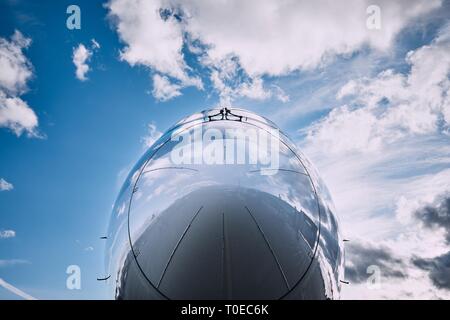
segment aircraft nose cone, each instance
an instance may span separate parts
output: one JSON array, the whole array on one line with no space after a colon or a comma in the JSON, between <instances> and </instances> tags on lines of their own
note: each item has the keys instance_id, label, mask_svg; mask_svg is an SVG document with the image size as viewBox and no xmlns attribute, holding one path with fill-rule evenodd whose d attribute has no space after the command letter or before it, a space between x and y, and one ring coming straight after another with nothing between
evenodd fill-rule
<instances>
[{"instance_id":1,"label":"aircraft nose cone","mask_svg":"<svg viewBox=\"0 0 450 320\"><path fill-rule=\"evenodd\" d=\"M298 151L293 143L271 121L245 110L233 109L208 110L185 118L166 131L147 151L131 171L124 183L114 206L109 229L106 256L106 271L111 277L110 293L117 299L319 299L338 296L340 288L338 281L343 273L343 252L331 199L325 186L307 159Z\"/></svg>"},{"instance_id":2,"label":"aircraft nose cone","mask_svg":"<svg viewBox=\"0 0 450 320\"><path fill-rule=\"evenodd\" d=\"M315 225L304 212L297 210L281 199L271 194L251 189L221 186L197 190L178 200L153 220L133 244L137 262L145 276L157 290L170 299L277 299L288 293L301 279L310 265L316 240L317 230Z\"/></svg>"}]
</instances>

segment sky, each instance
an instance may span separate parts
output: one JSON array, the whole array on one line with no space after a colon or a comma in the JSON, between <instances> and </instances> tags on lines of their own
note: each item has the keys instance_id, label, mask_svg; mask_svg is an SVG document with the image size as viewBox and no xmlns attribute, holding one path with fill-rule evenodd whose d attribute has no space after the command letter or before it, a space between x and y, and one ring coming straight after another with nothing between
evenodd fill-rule
<instances>
[{"instance_id":1,"label":"sky","mask_svg":"<svg viewBox=\"0 0 450 320\"><path fill-rule=\"evenodd\" d=\"M106 232L112 205L129 170L149 146L176 121L195 112L218 106L237 106L253 111L274 121L312 161L331 191L346 242L346 278L351 284L343 286L342 299L448 299L450 295L450 2L437 0L383 1L348 0L344 1L257 0L237 1L166 0L50 1L0 0L0 299L34 298L41 299L104 299L107 289L95 279L103 276L103 236ZM77 264L81 271L81 290L71 290L66 287L67 267ZM71 5L76 5L80 13L79 26L73 19ZM370 265L378 268L375 284L371 279Z\"/></svg>"}]
</instances>

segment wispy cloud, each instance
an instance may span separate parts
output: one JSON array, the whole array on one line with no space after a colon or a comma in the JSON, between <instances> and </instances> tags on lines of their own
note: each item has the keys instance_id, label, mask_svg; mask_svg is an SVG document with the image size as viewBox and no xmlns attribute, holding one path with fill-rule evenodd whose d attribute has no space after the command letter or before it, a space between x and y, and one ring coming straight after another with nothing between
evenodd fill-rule
<instances>
[{"instance_id":1,"label":"wispy cloud","mask_svg":"<svg viewBox=\"0 0 450 320\"><path fill-rule=\"evenodd\" d=\"M5 180L6 179L1 178L0 179L0 191L9 191L13 189L15 187L10 183Z\"/></svg>"},{"instance_id":2,"label":"wispy cloud","mask_svg":"<svg viewBox=\"0 0 450 320\"><path fill-rule=\"evenodd\" d=\"M160 74L157 74L153 76L153 89L152 94L153 92L154 97L162 101L166 101L181 95L180 88L181 90L182 86L177 84L171 83L168 77L159 75Z\"/></svg>"},{"instance_id":3,"label":"wispy cloud","mask_svg":"<svg viewBox=\"0 0 450 320\"><path fill-rule=\"evenodd\" d=\"M0 230L0 239L3 239L12 238L16 236L16 232L13 230Z\"/></svg>"},{"instance_id":4,"label":"wispy cloud","mask_svg":"<svg viewBox=\"0 0 450 320\"><path fill-rule=\"evenodd\" d=\"M450 70L450 26L444 27L432 43L409 52L406 59L411 71L407 74L395 72L391 69L385 70L373 78L364 78L350 81L340 89L337 95L337 99L349 98L346 104L334 109L327 117L308 130L308 138L322 144L331 152L343 152L367 150L372 151L380 151L385 144L391 144L411 136L439 133L448 133L450 129L450 100L446 93L450 90L450 81L448 77Z\"/></svg>"},{"instance_id":5,"label":"wispy cloud","mask_svg":"<svg viewBox=\"0 0 450 320\"><path fill-rule=\"evenodd\" d=\"M156 141L158 139L162 136L162 132L159 131L154 123L152 122L153 123L149 123L147 127L147 134L143 137L141 139L142 142L145 149L146 149L152 146Z\"/></svg>"},{"instance_id":6,"label":"wispy cloud","mask_svg":"<svg viewBox=\"0 0 450 320\"><path fill-rule=\"evenodd\" d=\"M26 293L12 285L0 278L0 286L1 286L10 292L26 300L37 300L36 298Z\"/></svg>"},{"instance_id":7,"label":"wispy cloud","mask_svg":"<svg viewBox=\"0 0 450 320\"><path fill-rule=\"evenodd\" d=\"M88 252L94 251L94 247L88 244L84 243L81 241L77 239L76 238L75 243L81 248L82 248L83 251Z\"/></svg>"},{"instance_id":8,"label":"wispy cloud","mask_svg":"<svg viewBox=\"0 0 450 320\"><path fill-rule=\"evenodd\" d=\"M409 67L405 73L386 70L373 77L366 77L349 82L339 90L338 99L344 99L345 104L335 108L326 116L302 132L307 134L301 145L305 153L310 156L318 168L331 191L341 218L345 237L351 239L351 244L347 245L349 276L357 282L343 289L343 297L348 298L450 298L450 291L446 290L445 285L435 285L447 271L443 266L448 259L446 255L450 250L447 240L447 220L439 216L446 208L445 195L450 192L450 152L447 114L450 106L446 93L449 89L450 60L445 56L449 49L450 28L444 27L432 42L408 53L406 63ZM370 262L379 266L383 277L390 280L383 281L381 291L367 288L365 281L369 276L364 268ZM371 254L362 261L360 255L368 249Z\"/></svg>"},{"instance_id":9,"label":"wispy cloud","mask_svg":"<svg viewBox=\"0 0 450 320\"><path fill-rule=\"evenodd\" d=\"M91 46L94 50L102 48L101 47L101 46L97 41L97 40L93 38L92 40L91 38L91 44L92 44Z\"/></svg>"},{"instance_id":10,"label":"wispy cloud","mask_svg":"<svg viewBox=\"0 0 450 320\"><path fill-rule=\"evenodd\" d=\"M20 259L9 259L7 260L0 260L0 267L7 267L19 265L30 264L30 262L26 260Z\"/></svg>"}]
</instances>

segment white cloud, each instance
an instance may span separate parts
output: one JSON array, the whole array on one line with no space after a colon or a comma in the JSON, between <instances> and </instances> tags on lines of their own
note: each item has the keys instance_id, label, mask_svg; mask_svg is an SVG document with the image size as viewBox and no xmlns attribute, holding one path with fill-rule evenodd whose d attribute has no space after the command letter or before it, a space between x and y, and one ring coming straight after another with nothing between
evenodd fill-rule
<instances>
[{"instance_id":1,"label":"white cloud","mask_svg":"<svg viewBox=\"0 0 450 320\"><path fill-rule=\"evenodd\" d=\"M28 59L24 55L22 50L28 48L31 43L31 39L24 37L17 29L9 41L4 38L0 38L0 70L3 70L0 74L0 88L10 94L17 94L26 90L26 83L32 76L32 66Z\"/></svg>"},{"instance_id":2,"label":"white cloud","mask_svg":"<svg viewBox=\"0 0 450 320\"><path fill-rule=\"evenodd\" d=\"M327 147L330 152L365 151L379 151L383 145L390 144L410 136L423 135L448 131L450 126L449 118L450 100L448 93L450 86L450 27L445 27L433 42L414 51L409 52L405 60L411 67L409 74L397 73L389 69L380 73L374 78L365 78L348 82L338 93L337 98L341 99L350 97L349 103L333 110L328 116L310 129L308 138Z\"/></svg>"},{"instance_id":3,"label":"white cloud","mask_svg":"<svg viewBox=\"0 0 450 320\"><path fill-rule=\"evenodd\" d=\"M282 89L277 85L272 85L273 91L272 89L272 94L280 101L284 103L290 101L290 97L285 93L283 89Z\"/></svg>"},{"instance_id":4,"label":"white cloud","mask_svg":"<svg viewBox=\"0 0 450 320\"><path fill-rule=\"evenodd\" d=\"M347 100L345 105L333 109L328 115L305 130L307 136L302 145L304 150L314 161L331 191L341 220L345 236L358 244L362 238L384 246L405 264L406 278L390 279L382 283L382 290L370 290L365 283L344 286L343 298L450 298L448 291L434 287L426 271L417 267L411 260L415 256L426 259L442 256L449 251L445 230L426 228L415 216L416 210L428 203L433 203L439 195L450 191L450 148L448 132L448 123L445 116L449 107L447 95L449 89L450 59L447 54L450 48L450 28L444 28L433 42L408 53L406 60L410 67L406 73L402 73L386 70L371 78L356 79L341 88L337 98Z\"/></svg>"},{"instance_id":5,"label":"white cloud","mask_svg":"<svg viewBox=\"0 0 450 320\"><path fill-rule=\"evenodd\" d=\"M14 187L13 185L2 178L0 178L0 191L9 191L13 189Z\"/></svg>"},{"instance_id":6,"label":"white cloud","mask_svg":"<svg viewBox=\"0 0 450 320\"><path fill-rule=\"evenodd\" d=\"M162 134L159 130L158 132L156 125L153 123L149 123L147 129L147 134L141 139L143 143L144 147L146 149L152 146L156 141L158 139L162 136Z\"/></svg>"},{"instance_id":7,"label":"white cloud","mask_svg":"<svg viewBox=\"0 0 450 320\"><path fill-rule=\"evenodd\" d=\"M15 31L10 41L0 37L0 126L11 130L18 136L25 132L30 137L38 137L36 130L38 123L38 119L34 111L28 105L26 101L22 100L19 96L27 90L27 82L33 77L32 65L22 52L31 44L31 39L24 37L19 31Z\"/></svg>"},{"instance_id":8,"label":"white cloud","mask_svg":"<svg viewBox=\"0 0 450 320\"><path fill-rule=\"evenodd\" d=\"M270 97L271 95L272 94L263 87L263 82L261 78L254 78L251 83L246 82L242 84L239 88L239 93L241 96L250 98L258 100L264 100Z\"/></svg>"},{"instance_id":9,"label":"white cloud","mask_svg":"<svg viewBox=\"0 0 450 320\"><path fill-rule=\"evenodd\" d=\"M153 92L154 97L162 101L165 101L181 95L180 91L181 87L180 85L174 84L169 81L168 77L164 76L160 76L159 74L155 74L153 77L153 89L152 94Z\"/></svg>"},{"instance_id":10,"label":"white cloud","mask_svg":"<svg viewBox=\"0 0 450 320\"><path fill-rule=\"evenodd\" d=\"M159 10L163 8L161 1L148 1L136 0L132 1L122 0L112 0L106 5L109 9L109 16L115 22L118 34L126 46L121 52L120 58L133 66L140 65L147 67L166 75L162 77L158 75L154 75L154 85L164 85L161 92L161 87L156 88L152 91L157 99L167 100L180 95L179 89L183 87L192 86L202 89L202 81L197 77L192 77L188 74L189 68L184 60L182 52L183 42L183 35L181 26L174 17L169 16L164 18ZM177 80L179 84L171 84L167 76Z\"/></svg>"},{"instance_id":11,"label":"white cloud","mask_svg":"<svg viewBox=\"0 0 450 320\"><path fill-rule=\"evenodd\" d=\"M160 73L180 81L182 88L193 80L189 75L192 67L188 66L183 54L183 46L199 57L199 61L210 69L213 85L221 94L221 98L229 98L229 66L241 71L233 74L234 80L244 84L242 91L231 91L236 94L240 92L249 97L258 99L269 98L271 94L262 92L262 87L258 85L263 76L276 76L285 75L297 70L314 69L330 61L337 55L346 55L367 46L380 51L387 51L396 35L413 19L440 6L441 0L427 1L379 1L382 21L380 30L369 30L366 26L367 8L373 2L354 0L344 2L255 0L249 1L229 0L218 3L202 0L176 0L142 1L111 0L107 5L121 39L126 45L120 57L132 65L144 65ZM254 88L247 88L245 84L254 83Z\"/></svg>"},{"instance_id":12,"label":"white cloud","mask_svg":"<svg viewBox=\"0 0 450 320\"><path fill-rule=\"evenodd\" d=\"M436 204L436 199L442 199L441 194L449 194L450 168L435 175L427 175L410 180L410 186L402 185L399 191L393 192L396 196L403 194L397 203L399 207L395 216L389 216L396 225L390 235L375 242L388 248L394 257L400 261L395 267L401 267L405 276L400 279L394 279L389 275L389 271L380 266L382 281L378 290L369 289L365 281L359 284L353 284L344 288L343 294L345 298L360 299L450 299L450 292L447 285L443 286L437 285L433 276L437 273L443 276L448 275L448 270L441 270L433 261L445 263L442 258L448 255L449 251L448 240L449 229L426 226L428 216L422 217L417 215L418 210L432 206ZM362 244L368 236L360 234L359 238L354 238L351 240ZM351 264L353 259L351 256L346 260ZM425 200L435 197L432 201ZM371 275L366 274L366 280ZM424 263L429 265L419 266Z\"/></svg>"},{"instance_id":13,"label":"white cloud","mask_svg":"<svg viewBox=\"0 0 450 320\"><path fill-rule=\"evenodd\" d=\"M330 3L326 1L278 1L266 0L244 1L234 0L223 2L219 5L208 1L191 0L189 1L169 1L173 4L180 6L186 17L186 30L196 39L209 46L208 55L214 59L222 59L230 54L238 57L241 66L250 76L271 75L282 75L298 69L315 68L333 55L351 53L366 44L380 50L388 49L397 33L413 18L439 6L441 1L378 1L382 14L382 26L380 31L373 31L366 28L366 8L373 3L369 1L351 1Z\"/></svg>"},{"instance_id":14,"label":"white cloud","mask_svg":"<svg viewBox=\"0 0 450 320\"><path fill-rule=\"evenodd\" d=\"M0 230L0 239L3 239L12 238L16 236L16 234L14 230Z\"/></svg>"},{"instance_id":15,"label":"white cloud","mask_svg":"<svg viewBox=\"0 0 450 320\"><path fill-rule=\"evenodd\" d=\"M5 93L0 90L0 127L4 127L8 128L14 132L19 137L23 132L27 132L28 136L33 136L37 137L38 135L35 131L38 125L38 119L36 115L32 109L28 106L27 102L18 97L8 97Z\"/></svg>"},{"instance_id":16,"label":"white cloud","mask_svg":"<svg viewBox=\"0 0 450 320\"><path fill-rule=\"evenodd\" d=\"M160 72L167 74L176 79L185 79L188 77L186 73L187 66L182 55L182 49L183 43L181 27L173 17L165 20L161 17L160 12L162 5L162 1L147 1L137 0L133 1L115 0L108 3L109 13L116 23L117 30L121 39L126 45L121 54L121 58L132 65L142 65L151 67Z\"/></svg>"},{"instance_id":17,"label":"white cloud","mask_svg":"<svg viewBox=\"0 0 450 320\"><path fill-rule=\"evenodd\" d=\"M81 81L86 81L87 79L86 75L87 73L90 69L88 64L87 63L91 57L93 52L86 48L83 44L79 44L73 51L73 62L76 67L76 78L80 80Z\"/></svg>"},{"instance_id":18,"label":"white cloud","mask_svg":"<svg viewBox=\"0 0 450 320\"><path fill-rule=\"evenodd\" d=\"M405 262L407 278L401 279L383 279L380 290L370 290L365 282L358 284L353 283L343 287L343 297L352 299L379 298L397 299L402 298L450 298L449 292L435 289L429 279L427 273L412 265L409 260L414 256L430 258L446 253L449 249L445 241L445 232L438 229L434 230L425 228L414 216L414 211L427 203L432 203L437 195L450 190L450 148L445 135L414 137L383 147L377 152L359 152L351 151L339 153L329 152L318 143L310 142L303 145L303 150L314 162L325 181L333 197L341 223L344 237L357 244L367 241L388 247L395 257ZM346 260L351 265L353 256L349 255Z\"/></svg>"},{"instance_id":19,"label":"white cloud","mask_svg":"<svg viewBox=\"0 0 450 320\"><path fill-rule=\"evenodd\" d=\"M233 100L239 97L244 97L256 100L266 100L271 98L275 98L284 103L289 101L289 96L278 86L273 84L269 87L265 85L263 79L260 77L243 77L239 74L241 70L236 58L230 55L224 59L218 60L214 60L206 55L203 55L200 60L202 64L210 69L210 80L214 89L219 93L221 105L231 105Z\"/></svg>"}]
</instances>

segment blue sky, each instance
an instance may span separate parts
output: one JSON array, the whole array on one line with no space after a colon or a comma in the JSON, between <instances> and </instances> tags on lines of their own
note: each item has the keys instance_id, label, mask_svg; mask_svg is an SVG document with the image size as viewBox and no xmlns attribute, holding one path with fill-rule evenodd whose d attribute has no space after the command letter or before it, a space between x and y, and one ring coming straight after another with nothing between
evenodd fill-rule
<instances>
[{"instance_id":1,"label":"blue sky","mask_svg":"<svg viewBox=\"0 0 450 320\"><path fill-rule=\"evenodd\" d=\"M354 285L346 290L344 297L413 297L436 298L449 297L450 287L437 281L450 273L436 274L430 266L444 261L450 248L444 237L450 228L446 219L425 220L424 208L433 207L441 210L450 189L450 162L449 141L450 105L447 98L450 65L449 4L441 1L379 2L382 20L381 30L366 30L367 2L334 5L266 2L258 8L252 0L245 4L230 1L217 8L207 2L151 1L110 1L48 1L0 0L0 34L3 51L6 43L14 44L12 37L16 29L32 43L18 49L29 62L20 65L33 74L12 89L0 83L0 88L8 98L22 99L38 120L38 124L25 126L20 118L15 125L23 129L19 134L0 112L0 177L5 182L0 193L0 231L14 231L14 235L0 237L0 278L37 298L105 298L106 292L96 278L103 275L103 244L99 237L105 234L112 204L127 172L145 150L145 138L152 140L178 120L197 111L227 103L254 111L275 121L315 163L332 192L345 233L362 241L349 249L349 263ZM385 272L385 290L368 290L361 276L367 264L380 265ZM82 274L82 290L66 290L66 267L73 264L80 265ZM81 30L68 30L66 8L75 3L81 8ZM82 62L89 67L84 79L77 77L73 56L81 44L89 54ZM361 256L376 257L379 252L386 252L385 260L361 261ZM17 298L14 294L0 287L0 299ZM423 255L425 245L432 245L436 250ZM418 287L414 292L405 292L404 286ZM423 245L421 238L428 238L433 233L432 241ZM167 9L164 15L154 14L157 9ZM417 84L424 83L425 92L419 91ZM355 9L349 18L347 5ZM94 48L92 38L101 46ZM158 78L161 86L156 90Z\"/></svg>"}]
</instances>

